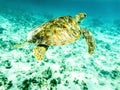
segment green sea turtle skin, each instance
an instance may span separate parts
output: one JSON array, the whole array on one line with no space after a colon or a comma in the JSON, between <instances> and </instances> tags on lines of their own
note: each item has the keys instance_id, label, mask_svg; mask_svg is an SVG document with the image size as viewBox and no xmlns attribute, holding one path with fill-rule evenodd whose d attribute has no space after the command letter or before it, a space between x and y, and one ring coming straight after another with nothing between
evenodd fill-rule
<instances>
[{"instance_id":1,"label":"green sea turtle skin","mask_svg":"<svg viewBox=\"0 0 120 90\"><path fill-rule=\"evenodd\" d=\"M70 16L66 16L58 17L47 22L41 25L36 27L37 28L32 28L34 29L30 32L28 34L27 40L25 42L33 43L37 43L39 45L37 46L33 49L34 55L37 60L41 60L44 59L45 53L47 50L49 46L59 46L74 42L75 41L81 37L79 36L83 36L85 39L87 43L88 47L88 52L89 54L93 54L95 47L95 42L93 37L90 31L87 30L80 27L79 25L82 20L86 17L86 13L80 13L74 16L75 17Z\"/></svg>"}]
</instances>

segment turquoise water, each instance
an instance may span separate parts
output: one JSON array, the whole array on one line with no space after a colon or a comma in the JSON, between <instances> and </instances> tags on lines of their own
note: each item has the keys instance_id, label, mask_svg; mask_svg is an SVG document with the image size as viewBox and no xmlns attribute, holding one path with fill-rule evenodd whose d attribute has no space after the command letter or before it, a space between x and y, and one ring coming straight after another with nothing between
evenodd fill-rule
<instances>
[{"instance_id":1,"label":"turquoise water","mask_svg":"<svg viewBox=\"0 0 120 90\"><path fill-rule=\"evenodd\" d=\"M116 0L112 1L112 0L95 0L89 1L85 0L79 1L81 0L62 0L64 1L56 0L32 0L30 1L26 0L22 1L16 0L1 0L0 3L0 90L120 90L120 18L120 14L119 10L120 6L120 1ZM69 15L73 16L81 12L86 12L87 16L80 25L83 28L87 28L91 32L95 39L96 47L95 51L93 55L89 55L87 51L87 46L84 38L80 37L77 41L73 42L73 43L62 46L55 46L57 47L50 46L48 50L45 55L45 59L40 61L36 60L33 54L33 49L36 44L26 44L17 49L13 48L14 45L22 41L26 40L28 32L33 28L39 25L59 16L64 16Z\"/></svg>"}]
</instances>

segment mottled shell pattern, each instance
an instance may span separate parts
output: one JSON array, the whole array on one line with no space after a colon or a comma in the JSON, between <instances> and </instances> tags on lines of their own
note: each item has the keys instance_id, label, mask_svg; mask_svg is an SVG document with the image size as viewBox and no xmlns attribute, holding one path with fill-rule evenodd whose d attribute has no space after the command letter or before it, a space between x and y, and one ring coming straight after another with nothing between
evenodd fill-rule
<instances>
[{"instance_id":1,"label":"mottled shell pattern","mask_svg":"<svg viewBox=\"0 0 120 90\"><path fill-rule=\"evenodd\" d=\"M59 17L48 22L42 25L35 28L33 28L35 29L28 34L28 38L27 41L30 42L42 44L49 45L57 46L62 45L73 42L73 41L77 40L80 36L81 32L80 28L78 24L74 18L70 16L62 16L64 17Z\"/></svg>"}]
</instances>

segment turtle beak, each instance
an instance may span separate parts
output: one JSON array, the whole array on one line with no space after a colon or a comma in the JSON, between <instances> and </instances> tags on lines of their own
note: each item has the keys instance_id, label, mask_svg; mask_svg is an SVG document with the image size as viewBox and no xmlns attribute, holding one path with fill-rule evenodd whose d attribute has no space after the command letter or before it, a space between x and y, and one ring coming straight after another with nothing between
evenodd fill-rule
<instances>
[{"instance_id":1,"label":"turtle beak","mask_svg":"<svg viewBox=\"0 0 120 90\"><path fill-rule=\"evenodd\" d=\"M80 14L81 18L84 18L88 15L86 13L82 13Z\"/></svg>"},{"instance_id":2,"label":"turtle beak","mask_svg":"<svg viewBox=\"0 0 120 90\"><path fill-rule=\"evenodd\" d=\"M85 13L80 13L79 16L80 14L80 18L78 22L79 23L88 15Z\"/></svg>"}]
</instances>

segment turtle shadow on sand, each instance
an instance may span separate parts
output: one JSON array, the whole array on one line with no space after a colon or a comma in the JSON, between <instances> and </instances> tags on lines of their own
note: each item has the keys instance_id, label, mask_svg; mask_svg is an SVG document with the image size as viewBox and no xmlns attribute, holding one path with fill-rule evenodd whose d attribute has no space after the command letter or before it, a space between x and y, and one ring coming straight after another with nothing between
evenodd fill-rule
<instances>
[{"instance_id":1,"label":"turtle shadow on sand","mask_svg":"<svg viewBox=\"0 0 120 90\"><path fill-rule=\"evenodd\" d=\"M63 16L55 18L43 24L32 29L28 34L27 39L19 44L15 45L15 49L16 48L26 43L26 42L29 43L34 43L38 45L35 48L34 46L33 53L34 55L37 60L43 60L45 56L46 51L49 49L49 46L60 46L71 43L79 39L81 35L83 38L84 36L84 40L85 39L88 46L88 52L90 55L93 54L95 47L95 41L93 37L91 32L88 30L80 27L79 25L84 18L86 17L86 13L80 13L76 15L72 17L73 16Z\"/></svg>"}]
</instances>

